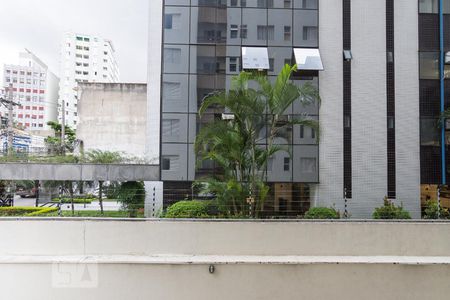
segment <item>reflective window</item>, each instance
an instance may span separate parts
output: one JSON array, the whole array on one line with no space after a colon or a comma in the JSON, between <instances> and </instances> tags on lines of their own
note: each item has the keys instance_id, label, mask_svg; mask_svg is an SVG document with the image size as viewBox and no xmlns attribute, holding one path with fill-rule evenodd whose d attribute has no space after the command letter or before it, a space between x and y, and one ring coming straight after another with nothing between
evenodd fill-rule
<instances>
[{"instance_id":1,"label":"reflective window","mask_svg":"<svg viewBox=\"0 0 450 300\"><path fill-rule=\"evenodd\" d=\"M419 53L420 75L420 79L438 79L440 78L439 73L440 73L439 62L439 53L437 52L421 52Z\"/></svg>"},{"instance_id":2,"label":"reflective window","mask_svg":"<svg viewBox=\"0 0 450 300\"><path fill-rule=\"evenodd\" d=\"M439 0L419 0L419 12L422 13L439 13Z\"/></svg>"}]
</instances>

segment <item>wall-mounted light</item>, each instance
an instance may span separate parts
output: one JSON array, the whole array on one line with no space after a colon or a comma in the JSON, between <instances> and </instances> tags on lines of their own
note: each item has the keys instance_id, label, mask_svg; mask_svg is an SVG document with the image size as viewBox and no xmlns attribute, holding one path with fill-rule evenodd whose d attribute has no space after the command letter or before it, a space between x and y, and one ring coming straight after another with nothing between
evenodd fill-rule
<instances>
[{"instance_id":1,"label":"wall-mounted light","mask_svg":"<svg viewBox=\"0 0 450 300\"><path fill-rule=\"evenodd\" d=\"M212 274L215 272L215 266L214 265L210 265L209 268L209 273Z\"/></svg>"},{"instance_id":2,"label":"wall-mounted light","mask_svg":"<svg viewBox=\"0 0 450 300\"><path fill-rule=\"evenodd\" d=\"M346 61L351 61L353 58L351 50L344 50L343 52L345 62Z\"/></svg>"}]
</instances>

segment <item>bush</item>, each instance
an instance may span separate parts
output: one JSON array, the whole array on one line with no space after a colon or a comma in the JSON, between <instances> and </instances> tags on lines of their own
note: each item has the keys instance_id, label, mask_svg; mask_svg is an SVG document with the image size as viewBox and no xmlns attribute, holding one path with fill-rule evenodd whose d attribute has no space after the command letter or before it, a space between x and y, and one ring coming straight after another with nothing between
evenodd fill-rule
<instances>
[{"instance_id":1,"label":"bush","mask_svg":"<svg viewBox=\"0 0 450 300\"><path fill-rule=\"evenodd\" d=\"M446 208L441 208L439 211L439 206L437 201L431 201L431 200L426 202L426 208L424 211L424 219L448 219L450 218L450 214L448 209Z\"/></svg>"},{"instance_id":2,"label":"bush","mask_svg":"<svg viewBox=\"0 0 450 300\"><path fill-rule=\"evenodd\" d=\"M124 209L128 211L130 217L137 217L139 209L144 208L145 198L146 193L144 183L142 182L130 181L132 182L125 182L121 184L117 192L117 200L121 202Z\"/></svg>"},{"instance_id":3,"label":"bush","mask_svg":"<svg viewBox=\"0 0 450 300\"><path fill-rule=\"evenodd\" d=\"M318 207L313 207L315 208L311 208L306 212L305 217L305 219L340 219L340 215L338 211L337 212L334 208Z\"/></svg>"},{"instance_id":4,"label":"bush","mask_svg":"<svg viewBox=\"0 0 450 300\"><path fill-rule=\"evenodd\" d=\"M26 217L38 216L40 215L54 212L58 210L57 208L39 207L0 207L0 216L3 217L11 216Z\"/></svg>"},{"instance_id":5,"label":"bush","mask_svg":"<svg viewBox=\"0 0 450 300\"><path fill-rule=\"evenodd\" d=\"M165 215L166 218L208 218L209 216L208 212L210 203L205 201L199 201L193 200L195 201L181 201L169 206Z\"/></svg>"},{"instance_id":6,"label":"bush","mask_svg":"<svg viewBox=\"0 0 450 300\"><path fill-rule=\"evenodd\" d=\"M404 210L402 205L398 206L397 206L390 200L385 197L384 200L384 205L378 208L376 208L373 214L373 218L376 219L411 219L409 212Z\"/></svg>"},{"instance_id":7,"label":"bush","mask_svg":"<svg viewBox=\"0 0 450 300\"><path fill-rule=\"evenodd\" d=\"M76 204L91 204L94 199L93 199L75 198L74 196L73 203ZM59 203L68 204L72 203L70 198L53 198L52 201L53 202Z\"/></svg>"}]
</instances>

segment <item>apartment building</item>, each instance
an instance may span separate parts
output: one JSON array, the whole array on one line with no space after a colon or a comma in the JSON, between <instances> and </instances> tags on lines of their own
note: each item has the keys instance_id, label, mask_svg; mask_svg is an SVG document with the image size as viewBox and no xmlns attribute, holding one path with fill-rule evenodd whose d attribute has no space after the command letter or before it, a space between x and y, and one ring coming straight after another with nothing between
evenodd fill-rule
<instances>
[{"instance_id":1,"label":"apartment building","mask_svg":"<svg viewBox=\"0 0 450 300\"><path fill-rule=\"evenodd\" d=\"M3 81L6 88L12 83L13 91L13 98L15 102L20 103L19 107L15 106L13 116L14 121L18 126L35 133L43 132L43 134L50 129L46 122L57 120L57 109L59 82L59 78L49 70L48 66L29 50L25 50L24 52L19 54L19 65L5 64L4 67ZM6 108L2 106L0 112L3 116L7 116L8 112ZM5 97L9 97L9 94L5 92Z\"/></svg>"},{"instance_id":2,"label":"apartment building","mask_svg":"<svg viewBox=\"0 0 450 300\"><path fill-rule=\"evenodd\" d=\"M115 50L112 41L100 37L83 34L71 33L66 33L62 40L61 51L61 75L59 99L59 121L62 122L62 102L64 101L65 105L64 110L66 124L76 129L79 120L78 115L78 82L84 82L115 83L119 81L120 76L115 54Z\"/></svg>"},{"instance_id":3,"label":"apartment building","mask_svg":"<svg viewBox=\"0 0 450 300\"><path fill-rule=\"evenodd\" d=\"M301 197L314 206L333 206L342 211L347 209L352 218L369 218L375 207L382 205L385 196L402 204L415 217L420 217L421 187L446 183L448 144L446 126L436 126L440 114L448 105L447 80L450 49L447 29L450 18L450 0L388 0L380 1L358 0L226 0L158 0L151 3L148 98L148 135L160 139L160 147L148 147L149 154L160 156L161 176L166 190L187 187L201 175L214 173L214 165L206 165L196 168L193 144L198 129L209 117L199 120L197 110L204 96L213 90L229 88L230 78L241 70L263 69L273 78L285 63L296 63L307 75L292 79L298 85L309 81L318 88L321 96L321 106L312 108L293 107L289 114L309 113L320 121L321 131L320 142L314 131L294 127L286 139L278 142L289 145L291 154L278 154L270 165L269 178L275 198L282 193L285 203L275 200L274 210L288 209L294 211L301 208L292 206Z\"/></svg>"}]
</instances>

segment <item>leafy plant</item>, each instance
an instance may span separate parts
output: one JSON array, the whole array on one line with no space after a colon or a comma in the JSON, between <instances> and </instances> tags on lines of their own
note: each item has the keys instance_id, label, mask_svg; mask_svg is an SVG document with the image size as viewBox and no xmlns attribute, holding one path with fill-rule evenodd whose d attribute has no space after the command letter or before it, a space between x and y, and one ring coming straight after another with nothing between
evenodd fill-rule
<instances>
[{"instance_id":1,"label":"leafy plant","mask_svg":"<svg viewBox=\"0 0 450 300\"><path fill-rule=\"evenodd\" d=\"M59 154L64 154L66 151L71 152L74 150L76 141L76 135L75 131L69 126L65 125L65 131L64 142L64 146L62 149L61 145L62 125L54 121L51 121L46 124L54 131L54 136L48 136L45 140L45 144L46 142L48 148L53 152Z\"/></svg>"},{"instance_id":2,"label":"leafy plant","mask_svg":"<svg viewBox=\"0 0 450 300\"><path fill-rule=\"evenodd\" d=\"M264 204L269 190L266 184L268 161L277 153L283 151L289 154L289 149L274 142L279 138L286 138L286 131L296 125L319 129L318 123L306 114L296 118L288 117L287 109L297 100L304 107L320 100L317 90L308 83L299 88L291 80L292 74L297 70L297 66L286 65L281 71L274 84L267 76L256 73L241 72L238 76L233 77L230 91L220 91L212 94L205 99L200 108L199 113L201 117L209 110L220 108L232 115L232 118L215 120L202 128L196 138L195 145L199 165L204 161L213 161L224 172L215 178L216 182L207 181L207 188L211 187L210 192L216 194L219 200L231 205L234 214L245 214L245 210L249 210L254 217L258 217L260 212L264 210ZM262 139L267 140L267 146L263 148L259 145ZM257 89L249 88L252 82L257 85ZM222 197L217 191L221 191L229 195Z\"/></svg>"},{"instance_id":3,"label":"leafy plant","mask_svg":"<svg viewBox=\"0 0 450 300\"><path fill-rule=\"evenodd\" d=\"M430 200L426 202L426 207L424 211L424 219L448 219L450 218L450 214L448 209L446 208L439 208L438 202Z\"/></svg>"},{"instance_id":4,"label":"leafy plant","mask_svg":"<svg viewBox=\"0 0 450 300\"><path fill-rule=\"evenodd\" d=\"M28 217L44 215L45 214L54 212L58 210L57 208L39 207L0 207L0 216L17 216Z\"/></svg>"},{"instance_id":5,"label":"leafy plant","mask_svg":"<svg viewBox=\"0 0 450 300\"><path fill-rule=\"evenodd\" d=\"M305 214L305 219L340 219L340 215L338 211L333 208L321 207L313 207L308 210Z\"/></svg>"},{"instance_id":6,"label":"leafy plant","mask_svg":"<svg viewBox=\"0 0 450 300\"><path fill-rule=\"evenodd\" d=\"M145 201L145 193L146 195L145 187L143 182L129 181L131 182L125 182L120 185L117 196L118 201L122 203L123 208L128 211L130 217L136 217L139 209L143 209Z\"/></svg>"},{"instance_id":7,"label":"leafy plant","mask_svg":"<svg viewBox=\"0 0 450 300\"><path fill-rule=\"evenodd\" d=\"M206 201L199 201L193 200L195 201L181 201L169 206L165 215L166 218L208 218L209 216L208 212L210 203Z\"/></svg>"},{"instance_id":8,"label":"leafy plant","mask_svg":"<svg viewBox=\"0 0 450 300\"><path fill-rule=\"evenodd\" d=\"M91 150L87 152L86 151L85 157L87 162L91 163L106 164L110 164L119 163L125 160L124 159L122 152L109 151L95 150Z\"/></svg>"},{"instance_id":9,"label":"leafy plant","mask_svg":"<svg viewBox=\"0 0 450 300\"><path fill-rule=\"evenodd\" d=\"M402 205L398 206L397 206L390 200L386 197L384 199L384 205L378 208L376 208L373 214L373 218L376 219L411 219L411 217L408 211L404 210Z\"/></svg>"}]
</instances>

